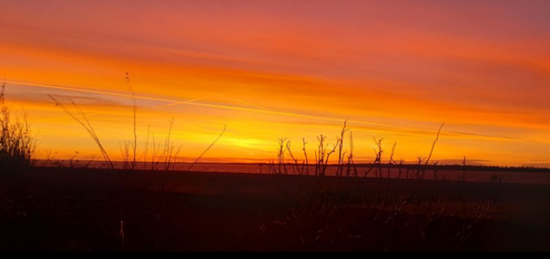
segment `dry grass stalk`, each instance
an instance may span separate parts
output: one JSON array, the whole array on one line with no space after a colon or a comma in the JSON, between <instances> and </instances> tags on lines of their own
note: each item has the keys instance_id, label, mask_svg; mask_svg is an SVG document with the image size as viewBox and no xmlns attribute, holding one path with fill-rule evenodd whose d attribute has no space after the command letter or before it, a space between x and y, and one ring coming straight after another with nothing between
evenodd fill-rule
<instances>
[{"instance_id":1,"label":"dry grass stalk","mask_svg":"<svg viewBox=\"0 0 550 259\"><path fill-rule=\"evenodd\" d=\"M390 179L391 177L391 170L394 162L394 158L395 152L397 146L397 142L396 141L392 149L392 151L390 157L390 159L388 163L388 171L387 178Z\"/></svg>"},{"instance_id":2,"label":"dry grass stalk","mask_svg":"<svg viewBox=\"0 0 550 259\"><path fill-rule=\"evenodd\" d=\"M307 144L305 137L303 140L303 144L304 160L302 172L306 173L305 174L305 175L309 175L309 161L306 147L308 143Z\"/></svg>"},{"instance_id":3,"label":"dry grass stalk","mask_svg":"<svg viewBox=\"0 0 550 259\"><path fill-rule=\"evenodd\" d=\"M137 156L138 144L137 123L137 100L135 92L131 82L129 73L126 73L126 81L129 92L130 91L132 99L133 115L133 130L134 138L133 143L131 143L133 151L133 158L131 168L133 170L135 170L137 165Z\"/></svg>"},{"instance_id":4,"label":"dry grass stalk","mask_svg":"<svg viewBox=\"0 0 550 259\"><path fill-rule=\"evenodd\" d=\"M285 154L286 152L285 147L287 140L286 138L281 138L283 139L279 139L279 144L278 163L278 169L277 174L281 174L279 175L286 174L284 175L288 174L285 161Z\"/></svg>"},{"instance_id":5,"label":"dry grass stalk","mask_svg":"<svg viewBox=\"0 0 550 259\"><path fill-rule=\"evenodd\" d=\"M58 106L74 120L84 127L84 128L99 148L102 155L106 164L109 169L114 170L115 167L107 152L90 122L89 121L86 115L75 102L71 99L69 99L72 104L78 115L75 114L71 111L63 104L57 100L57 99L50 95L49 97L55 102L56 106Z\"/></svg>"},{"instance_id":6,"label":"dry grass stalk","mask_svg":"<svg viewBox=\"0 0 550 259\"><path fill-rule=\"evenodd\" d=\"M445 123L443 123L439 129L437 136L432 146L432 148L428 157L426 160L426 161L425 165L428 166L431 160L433 154L435 150L436 145L439 140L441 133L445 125Z\"/></svg>"},{"instance_id":7,"label":"dry grass stalk","mask_svg":"<svg viewBox=\"0 0 550 259\"><path fill-rule=\"evenodd\" d=\"M348 120L347 122L347 119L344 123L344 125L340 135L339 141L339 150L338 167L337 176L342 176L343 172L343 167L345 163L344 158L345 160L345 155L343 154L344 144L345 135L348 130L349 132L349 129L347 127Z\"/></svg>"},{"instance_id":8,"label":"dry grass stalk","mask_svg":"<svg viewBox=\"0 0 550 259\"><path fill-rule=\"evenodd\" d=\"M350 131L350 154L348 157L348 164L346 177L348 177L348 178L352 176L351 173L353 168L353 177L359 177L358 172L357 166L355 165L354 156L354 145L353 132Z\"/></svg>"},{"instance_id":9,"label":"dry grass stalk","mask_svg":"<svg viewBox=\"0 0 550 259\"><path fill-rule=\"evenodd\" d=\"M216 140L214 140L212 144L203 152L189 168L188 171L192 171L191 170L203 157L217 142L221 139L227 130L227 125L225 125L223 130L219 135Z\"/></svg>"}]
</instances>

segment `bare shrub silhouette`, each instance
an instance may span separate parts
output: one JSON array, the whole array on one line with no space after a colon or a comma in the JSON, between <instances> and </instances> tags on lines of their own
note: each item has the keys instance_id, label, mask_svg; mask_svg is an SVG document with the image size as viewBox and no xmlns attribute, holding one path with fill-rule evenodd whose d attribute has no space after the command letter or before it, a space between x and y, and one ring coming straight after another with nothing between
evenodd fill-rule
<instances>
[{"instance_id":1,"label":"bare shrub silhouette","mask_svg":"<svg viewBox=\"0 0 550 259\"><path fill-rule=\"evenodd\" d=\"M336 166L336 175L343 176L346 169L351 173L352 168L354 168L354 174L357 175L357 169L354 164L353 149L353 135L348 129L346 121L334 146L327 142L327 138L324 134L317 137L318 145L314 153L315 162L314 167L314 176L321 177L327 176L328 169L332 166ZM292 142L285 138L281 138L278 142L277 162L272 161L269 165L271 174L282 175L289 175L289 166L294 175L310 175L310 167L309 156L307 150L307 142L305 138L302 141L303 160L300 162L292 150ZM351 150L349 155L344 149L345 138L347 132L350 132L350 139ZM331 157L336 154L338 155L338 160L337 164L331 164ZM292 162L288 163L286 157L287 153Z\"/></svg>"},{"instance_id":2,"label":"bare shrub silhouette","mask_svg":"<svg viewBox=\"0 0 550 259\"><path fill-rule=\"evenodd\" d=\"M164 141L157 141L155 135L150 133L150 129L148 130L147 137L147 141L145 146L144 157L144 169L148 169L155 171L161 169L166 171L172 169L177 162L177 159L181 150L181 146L176 149L175 144L172 140L172 136L174 124L175 121L173 117L169 123L168 131L166 137ZM147 157L150 151L150 161L148 162ZM147 166L148 163L151 164L149 168ZM151 143L150 138L153 138Z\"/></svg>"},{"instance_id":3,"label":"bare shrub silhouette","mask_svg":"<svg viewBox=\"0 0 550 259\"><path fill-rule=\"evenodd\" d=\"M478 201L470 201L470 205L478 208L474 211L467 211L464 189L457 189L455 183L440 180L438 176L439 162L433 162L433 181L426 181L426 174L444 125L441 126L427 158L419 157L415 177L416 183L409 185L392 180L392 167L397 166L399 180L406 171L408 180L410 169L406 168L404 159L397 162L394 158L398 143L394 143L387 165L387 179L384 175L383 149L383 139L375 139L375 161L365 173L365 178L374 170L377 191L362 188L366 180L359 178L353 158L354 154L353 135L350 130L349 153L347 164L344 158L347 153L342 140L348 131L346 123L332 151L326 143L326 136L322 135L318 138L319 144L316 156L315 172L317 177L294 188L281 186L279 190L280 199L284 204L285 211L279 213L273 222L264 227L264 233L274 244L285 244L285 249L304 251L347 250L353 242L353 248L360 248L369 251L413 250L417 251L462 250L479 224L487 218L495 205L495 198L490 195ZM329 165L330 156L338 151L338 160L336 164ZM455 207L464 207L461 217L452 216L457 213ZM327 166L335 167L335 174L327 175ZM284 154L282 150L286 139L281 139L279 158ZM278 168L284 168L285 163L284 159L279 159ZM295 166L300 164L289 151ZM292 146L287 143L287 150ZM465 175L461 180L465 182ZM418 184L423 187L414 187Z\"/></svg>"}]
</instances>

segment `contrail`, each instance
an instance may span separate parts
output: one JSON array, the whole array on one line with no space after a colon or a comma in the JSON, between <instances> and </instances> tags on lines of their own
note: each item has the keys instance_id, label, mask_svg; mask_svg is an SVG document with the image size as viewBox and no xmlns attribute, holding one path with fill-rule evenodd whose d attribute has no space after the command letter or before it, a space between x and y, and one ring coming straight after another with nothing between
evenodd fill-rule
<instances>
[{"instance_id":1,"label":"contrail","mask_svg":"<svg viewBox=\"0 0 550 259\"><path fill-rule=\"evenodd\" d=\"M219 94L215 94L218 96L232 100L249 106L257 108L263 110L267 111L271 111L270 109L257 105L254 104L249 102L238 99L223 95Z\"/></svg>"},{"instance_id":2,"label":"contrail","mask_svg":"<svg viewBox=\"0 0 550 259\"><path fill-rule=\"evenodd\" d=\"M188 104L199 101L206 99L204 98L197 98L195 99L190 100L186 101L183 101L175 102L163 105L155 106L154 108L160 109L165 108L171 107Z\"/></svg>"},{"instance_id":3,"label":"contrail","mask_svg":"<svg viewBox=\"0 0 550 259\"><path fill-rule=\"evenodd\" d=\"M251 112L274 115L308 118L333 121L341 121L341 119L337 119L318 116L309 115L294 113L271 111L272 110L256 109L230 106L221 104L217 104L199 103L192 100L183 101L179 100L152 97L136 95L137 99L157 101L169 103L164 106L158 106L161 107L167 107L175 105L187 105L204 107ZM43 88L79 92L88 93L119 97L130 98L133 96L127 94L96 90L86 89L71 87L53 85L41 84L36 84L13 81L7 81L8 83L21 86L38 87Z\"/></svg>"},{"instance_id":4,"label":"contrail","mask_svg":"<svg viewBox=\"0 0 550 259\"><path fill-rule=\"evenodd\" d=\"M334 122L340 123L346 119L296 113L284 112L269 110L260 108L255 105L248 103L247 104L258 108L257 109L238 107L221 104L212 104L201 102L196 102L196 100L186 100L186 101L163 98L135 95L136 100L137 99L164 102L168 104L158 107L168 107L178 105L184 105L202 107L220 109L239 111L263 114L309 119ZM128 94L118 93L113 92L87 89L54 85L42 84L37 84L14 81L7 81L7 83L21 86L38 87L42 88L88 93L119 97L128 98L132 98L132 95ZM349 120L350 123L356 123L398 129L408 129L408 128L392 125L380 123L353 120ZM240 102L247 103L242 101Z\"/></svg>"},{"instance_id":5,"label":"contrail","mask_svg":"<svg viewBox=\"0 0 550 259\"><path fill-rule=\"evenodd\" d=\"M239 111L263 114L281 116L309 119L320 121L325 121L337 123L341 123L344 119L286 112L273 111L257 105L225 96L217 94L216 95L249 105L257 109L231 106L220 104L211 104L197 101L203 100L206 98L199 98L185 101L163 98L143 96L136 96L137 99L164 102L168 104L157 106L154 108L163 108L180 105L184 105L201 107L219 109ZM87 89L72 87L61 86L42 84L35 84L23 82L11 81L6 81L6 83L22 86L36 87L77 92L88 93L127 98L133 98L130 94L117 93L113 92ZM370 122L355 120L349 120L350 123L355 123L359 124L383 127L388 128L384 132L391 133L423 136L427 136L433 132L425 132L421 134L412 133L410 128L387 124ZM548 144L512 138L507 137L483 135L466 133L449 131L444 133L449 135L474 137L496 141L513 141L531 144ZM51 118L52 121L58 118ZM93 113L91 116L98 115Z\"/></svg>"}]
</instances>

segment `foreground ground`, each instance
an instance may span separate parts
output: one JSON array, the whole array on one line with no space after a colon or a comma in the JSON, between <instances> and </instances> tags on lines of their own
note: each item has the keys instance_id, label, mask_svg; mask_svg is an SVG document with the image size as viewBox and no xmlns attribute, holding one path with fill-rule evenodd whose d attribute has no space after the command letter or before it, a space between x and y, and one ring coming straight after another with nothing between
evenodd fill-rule
<instances>
[{"instance_id":1,"label":"foreground ground","mask_svg":"<svg viewBox=\"0 0 550 259\"><path fill-rule=\"evenodd\" d=\"M292 250L327 251L356 250L360 251L445 250L520 251L550 250L550 186L492 183L478 183L376 179L345 179L263 175L218 174L208 173L109 172L97 170L42 168L0 177L0 250L79 251L284 251Z\"/></svg>"}]
</instances>

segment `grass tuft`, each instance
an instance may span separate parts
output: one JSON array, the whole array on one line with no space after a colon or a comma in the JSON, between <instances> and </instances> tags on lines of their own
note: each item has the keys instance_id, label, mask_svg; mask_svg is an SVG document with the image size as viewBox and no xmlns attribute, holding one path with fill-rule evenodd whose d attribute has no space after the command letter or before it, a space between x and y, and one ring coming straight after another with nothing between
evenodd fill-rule
<instances>
[{"instance_id":1,"label":"grass tuft","mask_svg":"<svg viewBox=\"0 0 550 259\"><path fill-rule=\"evenodd\" d=\"M0 89L0 168L2 172L30 167L32 164L32 159L36 146L36 142L33 137L30 126L26 115L19 116L13 113L7 105L5 101L5 93L6 83L4 82Z\"/></svg>"}]
</instances>

